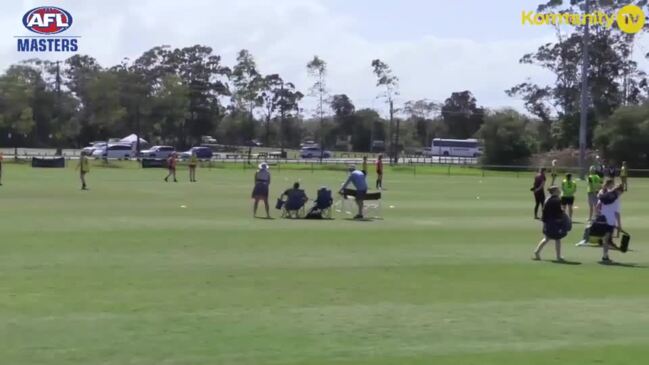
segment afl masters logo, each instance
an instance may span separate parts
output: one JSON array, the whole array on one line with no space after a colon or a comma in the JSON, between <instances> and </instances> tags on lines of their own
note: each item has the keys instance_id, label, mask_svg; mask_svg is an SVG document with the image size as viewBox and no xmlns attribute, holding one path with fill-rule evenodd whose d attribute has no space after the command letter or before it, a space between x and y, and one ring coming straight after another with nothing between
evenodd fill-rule
<instances>
[{"instance_id":1,"label":"afl masters logo","mask_svg":"<svg viewBox=\"0 0 649 365\"><path fill-rule=\"evenodd\" d=\"M78 49L78 40L79 36L69 35L61 36L60 34L70 29L73 23L73 18L71 13L61 8L50 6L42 6L27 11L22 18L22 23L25 28L36 35L16 36L17 40L17 52L76 52Z\"/></svg>"}]
</instances>

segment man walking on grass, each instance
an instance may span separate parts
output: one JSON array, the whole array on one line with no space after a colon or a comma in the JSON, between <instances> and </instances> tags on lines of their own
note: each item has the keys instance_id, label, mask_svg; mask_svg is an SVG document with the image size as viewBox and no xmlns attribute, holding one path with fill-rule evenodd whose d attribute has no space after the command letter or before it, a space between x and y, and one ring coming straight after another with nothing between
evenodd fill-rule
<instances>
[{"instance_id":1,"label":"man walking on grass","mask_svg":"<svg viewBox=\"0 0 649 365\"><path fill-rule=\"evenodd\" d=\"M85 178L86 175L89 171L89 161L87 156L85 152L81 152L77 168L80 172L80 180L82 184L81 190L88 190Z\"/></svg>"}]
</instances>

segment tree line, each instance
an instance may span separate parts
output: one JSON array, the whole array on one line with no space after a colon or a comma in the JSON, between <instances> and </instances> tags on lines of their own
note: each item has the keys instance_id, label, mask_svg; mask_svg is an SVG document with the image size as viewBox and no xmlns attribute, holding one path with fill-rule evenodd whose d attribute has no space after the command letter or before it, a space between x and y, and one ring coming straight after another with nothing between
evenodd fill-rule
<instances>
[{"instance_id":1,"label":"tree line","mask_svg":"<svg viewBox=\"0 0 649 365\"><path fill-rule=\"evenodd\" d=\"M213 135L221 144L240 145L255 140L276 148L296 148L304 140L313 140L330 149L351 147L355 151L372 151L372 141L385 141L391 156L400 151L430 146L432 138L482 138L485 149L485 162L501 164L524 163L535 153L578 146L579 136L581 70L583 35L581 27L557 28L556 41L541 45L536 51L522 56L520 63L538 65L555 75L555 82L546 86L525 80L505 91L508 95L524 100L527 115L511 110L489 110L481 106L469 90L453 92L445 101L413 100L398 104L399 78L387 63L377 58L367 65L376 78L377 95L386 103L387 115L383 116L377 110L356 107L348 95L330 90L327 80L328 66L325 60L317 56L305 63L305 72L314 82L308 90L298 90L294 83L278 74L265 74L259 69L252 54L245 49L238 52L235 65L229 66L208 46L198 45L182 48L154 47L133 60L125 60L118 65L103 67L90 55L75 55L61 62L32 59L10 66L0 77L0 144L39 147L80 147L91 141L124 136L134 132L156 144L168 144L183 148L199 143L202 135ZM649 122L645 119L649 89L646 74L632 58L636 35L623 33L617 28L591 27L589 80L588 145L615 160L627 160L635 166L649 166ZM583 11L584 0L551 0L539 6L538 11ZM630 2L645 7L647 0L598 1L595 8L609 13ZM302 108L306 98L313 98L316 106L312 114Z\"/></svg>"},{"instance_id":2,"label":"tree line","mask_svg":"<svg viewBox=\"0 0 649 365\"><path fill-rule=\"evenodd\" d=\"M471 137L479 128L483 112L469 91L453 93L444 104L421 100L407 102L400 108L394 107L394 99L398 92L398 79L387 64L377 59L368 66L376 75L380 95L390 107L390 116L384 119L375 109L357 109L347 94L332 94L327 86L327 63L317 56L305 64L305 70L315 82L306 95L278 74L262 74L249 50L240 50L234 66L227 67L210 47L198 45L184 48L154 47L133 61L126 60L115 66L103 67L90 55L75 55L61 62L32 59L10 66L0 77L0 142L4 145L18 144L22 146L47 147L78 147L95 140L102 140L135 132L155 143L168 144L184 147L199 143L201 136L212 135L223 143L235 145L257 140L268 146L297 147L303 139L312 139L332 148L343 143L358 151L369 151L374 140L402 146L428 146L432 137ZM316 97L316 109L314 115L305 115L302 105L305 97Z\"/></svg>"}]
</instances>

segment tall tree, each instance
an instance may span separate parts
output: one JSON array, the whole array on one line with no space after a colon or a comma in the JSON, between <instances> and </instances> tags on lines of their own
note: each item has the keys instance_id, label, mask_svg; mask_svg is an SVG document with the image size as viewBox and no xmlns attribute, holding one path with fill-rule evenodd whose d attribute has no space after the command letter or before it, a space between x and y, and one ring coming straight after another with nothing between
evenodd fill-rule
<instances>
[{"instance_id":1,"label":"tall tree","mask_svg":"<svg viewBox=\"0 0 649 365\"><path fill-rule=\"evenodd\" d=\"M556 26L556 42L547 43L539 47L535 52L524 55L519 62L539 66L554 74L556 80L550 85L539 85L531 81L521 83L506 91L508 95L522 98L528 111L541 119L543 123L541 134L542 143L547 147L559 147L578 146L578 137L580 113L581 64L583 51L583 26L567 28ZM616 24L610 28L601 26L591 27L589 46L588 90L590 103L588 118L592 128L588 129L588 144L592 139L592 132L599 121L607 118L618 106L640 103L647 97L648 85L645 72L641 71L633 58L634 43L637 35L621 32ZM584 11L585 0L550 0L538 6L539 11L548 11L564 13L580 13ZM627 4L635 4L643 8L647 4L646 0L591 1L591 12L601 11L608 14L614 14L618 9Z\"/></svg>"},{"instance_id":2,"label":"tall tree","mask_svg":"<svg viewBox=\"0 0 649 365\"><path fill-rule=\"evenodd\" d=\"M231 95L229 89L224 79L230 74L231 70L221 64L221 57L212 53L212 47L196 45L179 49L174 49L169 56L169 62L171 67L189 89L189 116L184 128L181 133L181 143L187 146L190 140L198 141L201 135L209 134L213 131L222 114L220 97Z\"/></svg>"},{"instance_id":3,"label":"tall tree","mask_svg":"<svg viewBox=\"0 0 649 365\"><path fill-rule=\"evenodd\" d=\"M248 50L243 49L239 52L237 58L237 64L233 67L230 78L234 87L232 97L235 108L246 112L252 120L254 117L254 109L262 105L261 92L263 85L263 79L257 70L256 62Z\"/></svg>"},{"instance_id":4,"label":"tall tree","mask_svg":"<svg viewBox=\"0 0 649 365\"><path fill-rule=\"evenodd\" d=\"M450 138L464 139L473 137L480 128L484 120L484 116L485 112L483 108L477 106L477 101L470 91L464 91L460 92L454 92L444 103L441 109L441 112L444 122L447 126Z\"/></svg>"},{"instance_id":5,"label":"tall tree","mask_svg":"<svg viewBox=\"0 0 649 365\"><path fill-rule=\"evenodd\" d=\"M276 113L278 106L279 99L278 95L282 90L284 82L278 74L272 74L264 77L262 81L261 96L265 128L265 135L264 140L266 145L270 146L270 141L271 121Z\"/></svg>"},{"instance_id":6,"label":"tall tree","mask_svg":"<svg viewBox=\"0 0 649 365\"><path fill-rule=\"evenodd\" d=\"M350 98L345 94L339 94L332 97L330 105L331 108L334 112L334 119L337 125L338 133L340 135L347 136L352 134L354 129L354 119L355 107Z\"/></svg>"},{"instance_id":7,"label":"tall tree","mask_svg":"<svg viewBox=\"0 0 649 365\"><path fill-rule=\"evenodd\" d=\"M325 145L324 130L325 101L328 93L326 82L327 70L327 66L326 62L315 55L311 61L307 63L307 73L315 80L310 90L311 95L316 97L318 101L316 112L320 122L320 139L321 153L320 160L323 161Z\"/></svg>"},{"instance_id":8,"label":"tall tree","mask_svg":"<svg viewBox=\"0 0 649 365\"><path fill-rule=\"evenodd\" d=\"M396 130L393 134L394 115L395 111L394 106L394 99L398 94L399 79L393 73L390 67L385 63L379 59L374 59L371 64L374 73L377 78L377 82L376 86L385 89L381 96L385 99L389 106L389 130L391 151L392 151L391 155L394 163L398 163L399 141L399 120L397 120ZM394 142L392 142L392 136L394 133Z\"/></svg>"},{"instance_id":9,"label":"tall tree","mask_svg":"<svg viewBox=\"0 0 649 365\"><path fill-rule=\"evenodd\" d=\"M290 134L287 122L288 119L295 119L298 115L300 110L299 103L304 96L301 92L298 91L293 83L281 81L280 88L275 95L275 104L277 105L277 109L280 115L280 145L283 155L286 141L286 136Z\"/></svg>"},{"instance_id":10,"label":"tall tree","mask_svg":"<svg viewBox=\"0 0 649 365\"><path fill-rule=\"evenodd\" d=\"M415 126L415 131L417 139L421 145L425 146L431 143L430 137L433 132L433 125L434 121L430 118L433 118L435 114L441 110L441 104L427 99L423 99L419 100L409 101L404 104L403 112L411 123L412 121Z\"/></svg>"}]
</instances>

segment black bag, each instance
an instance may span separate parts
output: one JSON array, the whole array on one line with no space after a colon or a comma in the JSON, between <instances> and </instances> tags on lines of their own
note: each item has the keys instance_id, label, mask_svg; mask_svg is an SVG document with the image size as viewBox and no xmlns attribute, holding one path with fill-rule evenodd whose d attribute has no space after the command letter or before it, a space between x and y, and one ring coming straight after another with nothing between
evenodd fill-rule
<instances>
[{"instance_id":1,"label":"black bag","mask_svg":"<svg viewBox=\"0 0 649 365\"><path fill-rule=\"evenodd\" d=\"M620 248L621 252L626 253L628 250L630 242L631 237L627 232L623 231L622 232L622 237L620 245Z\"/></svg>"},{"instance_id":2,"label":"black bag","mask_svg":"<svg viewBox=\"0 0 649 365\"><path fill-rule=\"evenodd\" d=\"M322 215L322 211L318 209L313 209L306 215L305 219L323 219Z\"/></svg>"},{"instance_id":3,"label":"black bag","mask_svg":"<svg viewBox=\"0 0 649 365\"><path fill-rule=\"evenodd\" d=\"M284 201L280 198L278 198L276 204L275 208L278 210L281 210L284 204Z\"/></svg>"},{"instance_id":4,"label":"black bag","mask_svg":"<svg viewBox=\"0 0 649 365\"><path fill-rule=\"evenodd\" d=\"M562 218L550 221L544 224L543 233L550 239L560 240L567 236L568 233L564 218Z\"/></svg>"}]
</instances>

